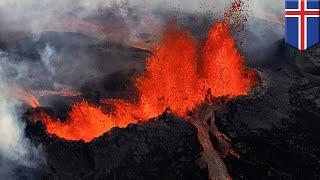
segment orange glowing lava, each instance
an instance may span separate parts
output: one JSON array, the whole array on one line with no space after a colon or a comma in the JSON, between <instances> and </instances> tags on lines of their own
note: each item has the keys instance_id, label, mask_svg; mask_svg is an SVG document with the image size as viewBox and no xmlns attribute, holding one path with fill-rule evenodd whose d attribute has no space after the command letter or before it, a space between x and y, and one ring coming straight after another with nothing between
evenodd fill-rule
<instances>
[{"instance_id":1,"label":"orange glowing lava","mask_svg":"<svg viewBox=\"0 0 320 180\"><path fill-rule=\"evenodd\" d=\"M113 107L112 111L107 112L103 109L103 105L92 105L85 101L74 104L72 109L66 122L64 123L57 119L48 115L42 114L41 118L46 126L47 132L69 140L82 140L88 142L108 131L114 127L126 127L128 124L150 119L159 115L169 108L174 113L180 116L187 116L187 113L198 107L204 100L209 89L213 97L227 96L231 99L241 95L244 95L259 83L259 78L256 72L245 67L243 58L236 48L235 40L230 35L227 26L222 23L217 23L210 31L202 49L198 47L188 30L181 30L171 24L164 35L163 42L154 49L152 54L147 60L146 70L143 75L135 79L135 83L140 95L140 100L134 103L121 100L103 100L103 102L108 104Z\"/></svg>"},{"instance_id":2,"label":"orange glowing lava","mask_svg":"<svg viewBox=\"0 0 320 180\"><path fill-rule=\"evenodd\" d=\"M205 80L205 89L211 89L212 94L214 97L227 96L231 98L238 97L236 96L244 95L248 92L255 86L259 83L259 78L255 71L246 68L243 56L236 50L236 43L234 39L230 35L229 37L228 28L224 24L218 23L214 28L210 30L203 52L202 67Z\"/></svg>"}]
</instances>

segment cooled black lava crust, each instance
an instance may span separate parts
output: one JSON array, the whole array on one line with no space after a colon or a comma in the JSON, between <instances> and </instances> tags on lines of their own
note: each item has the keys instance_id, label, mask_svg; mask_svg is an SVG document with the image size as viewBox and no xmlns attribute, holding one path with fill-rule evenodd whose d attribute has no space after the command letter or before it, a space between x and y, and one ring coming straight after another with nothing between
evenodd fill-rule
<instances>
[{"instance_id":1,"label":"cooled black lava crust","mask_svg":"<svg viewBox=\"0 0 320 180\"><path fill-rule=\"evenodd\" d=\"M225 108L217 113L217 121L220 129L231 137L235 148L242 158L238 159L230 158L226 161L233 178L236 179L320 179L320 75L320 57L319 51L315 48L311 49L305 53L301 53L290 47L285 47L283 40L274 45L278 48L278 51L266 57L264 63L256 64L256 68L260 70L263 81L260 87L253 93L248 96L242 97L228 103Z\"/></svg>"}]
</instances>

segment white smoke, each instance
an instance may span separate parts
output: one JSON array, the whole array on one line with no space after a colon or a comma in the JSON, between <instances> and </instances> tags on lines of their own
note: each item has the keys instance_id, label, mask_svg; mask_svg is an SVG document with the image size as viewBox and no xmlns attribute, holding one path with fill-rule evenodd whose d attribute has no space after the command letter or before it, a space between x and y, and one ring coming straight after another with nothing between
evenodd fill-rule
<instances>
[{"instance_id":1,"label":"white smoke","mask_svg":"<svg viewBox=\"0 0 320 180\"><path fill-rule=\"evenodd\" d=\"M251 3L251 7L253 11L255 16L261 17L266 18L264 17L268 17L271 15L283 15L284 11L284 7L285 1L283 0L249 0L249 3Z\"/></svg>"},{"instance_id":2,"label":"white smoke","mask_svg":"<svg viewBox=\"0 0 320 180\"><path fill-rule=\"evenodd\" d=\"M153 31L154 34L161 34L162 30L161 26L165 26L165 24L157 24L151 23L147 20L153 18L155 22L160 17L156 16L159 11L181 13L210 13L219 12L223 13L228 7L233 0L151 0L96 0L8 0L0 0L0 39L13 31L18 32L28 32L37 33L52 29L57 29L57 23L66 24L62 26L67 29L69 21L62 20L69 17L84 19L100 15L103 13L116 10L118 16L122 16L125 23L122 27L130 31L127 37L123 37L123 41L127 41L134 40L134 45L140 34L144 34ZM252 17L263 19L268 22L269 30L275 24L278 26L283 26L283 21L282 14L284 4L284 0L244 0L246 6L252 13ZM263 37L265 32L266 27L253 22L249 18L248 29L257 29L258 36ZM277 35L273 39L279 39L283 37L283 27L275 29ZM88 32L93 32L95 27L90 26L91 30ZM260 43L271 44L267 41L261 41ZM156 35L158 39L161 38L161 35Z\"/></svg>"},{"instance_id":3,"label":"white smoke","mask_svg":"<svg viewBox=\"0 0 320 180\"><path fill-rule=\"evenodd\" d=\"M111 7L116 7L123 10L123 15L127 16L126 9L131 8L135 8L136 11L147 13L151 13L156 10L163 9L172 10L176 9L181 12L198 13L212 11L223 11L233 0L196 0L198 1L190 0L141 0L111 0L109 1L101 0L30 0L0 0L0 7L1 13L6 14L2 20L10 20L10 21L22 23L21 19L26 21L24 25L32 23L32 25L44 23L46 18L70 15L74 15L78 17L83 18L101 13L104 10ZM284 6L284 0L249 0L245 1L255 16L262 17L266 17L272 14L281 14Z\"/></svg>"},{"instance_id":4,"label":"white smoke","mask_svg":"<svg viewBox=\"0 0 320 180\"><path fill-rule=\"evenodd\" d=\"M54 75L56 71L55 68L56 68L53 63L52 60L55 53L54 49L51 47L49 46L51 45L46 44L45 48L44 50L40 52L41 60L42 64L43 63L50 73Z\"/></svg>"},{"instance_id":5,"label":"white smoke","mask_svg":"<svg viewBox=\"0 0 320 180\"><path fill-rule=\"evenodd\" d=\"M147 13L149 14L159 9L173 10L176 9L182 12L203 12L221 8L225 4L223 0L210 1L206 0L200 0L196 1L192 0L152 0L154 1L146 0L111 0L109 1L101 0L32 0L0 0L0 11L2 15L2 21L6 22L12 28L28 28L34 31L37 31L51 23L50 20L72 15L82 19L90 16L97 15L107 8L115 7L119 9L123 16L127 16L126 10L129 8L134 8L141 13Z\"/></svg>"},{"instance_id":6,"label":"white smoke","mask_svg":"<svg viewBox=\"0 0 320 180\"><path fill-rule=\"evenodd\" d=\"M19 106L21 105L20 102L15 99L8 96L7 92L8 86L4 73L3 66L0 66L0 157L1 161L0 166L0 177L4 177L7 179L16 179L17 176L14 172L16 167L37 168L38 165L45 163L43 153L41 147L35 147L25 136L25 125L19 118L18 114L17 114ZM0 57L0 62L7 61L7 59L3 53Z\"/></svg>"},{"instance_id":7,"label":"white smoke","mask_svg":"<svg viewBox=\"0 0 320 180\"><path fill-rule=\"evenodd\" d=\"M0 100L1 104L0 109L0 152L2 157L9 160L21 165L29 167L35 167L40 162L36 161L32 161L35 159L42 157L41 150L33 146L30 142L25 136L24 132L25 124L20 121L16 113L16 109L19 103L15 100L7 97L0 93Z\"/></svg>"},{"instance_id":8,"label":"white smoke","mask_svg":"<svg viewBox=\"0 0 320 180\"><path fill-rule=\"evenodd\" d=\"M272 52L277 51L279 40L284 39L284 6L285 0L248 0L247 3L252 13L252 17L249 17L246 29L247 29L246 35L248 39L245 39L243 50L248 56L247 61L251 64L259 64L264 61L268 60L268 55L274 53Z\"/></svg>"}]
</instances>

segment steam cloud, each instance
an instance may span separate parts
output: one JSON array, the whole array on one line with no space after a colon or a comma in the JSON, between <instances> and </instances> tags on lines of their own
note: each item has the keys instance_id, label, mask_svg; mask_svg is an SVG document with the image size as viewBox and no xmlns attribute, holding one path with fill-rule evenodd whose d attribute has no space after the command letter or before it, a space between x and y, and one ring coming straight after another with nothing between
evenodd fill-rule
<instances>
[{"instance_id":1,"label":"steam cloud","mask_svg":"<svg viewBox=\"0 0 320 180\"><path fill-rule=\"evenodd\" d=\"M125 22L124 26L132 31L129 35L134 36L137 32L135 31L145 31L148 29L154 30L157 28L152 28L153 24L148 25L143 19L145 17L155 17L159 11L169 12L173 11L187 13L204 13L223 12L227 8L231 1L219 0L162 0L155 0L151 1L147 0L112 0L108 1L100 0L44 0L40 1L36 0L27 0L23 1L17 0L0 0L0 37L8 35L8 32L14 31L23 32L28 31L35 33L47 30L59 21L71 16L76 18L83 19L101 15L105 11L116 10L118 16L122 16ZM262 18L273 23L283 23L281 17L284 1L274 0L250 0L248 1L244 1L252 12L254 17ZM249 26L262 30L265 28L249 22ZM131 24L132 15L139 19L132 23ZM281 34L276 38L279 38L282 33L281 29L276 33ZM135 9L133 15L131 9Z\"/></svg>"},{"instance_id":2,"label":"steam cloud","mask_svg":"<svg viewBox=\"0 0 320 180\"><path fill-rule=\"evenodd\" d=\"M44 164L45 162L43 154L41 147L36 147L26 138L24 133L25 125L19 118L18 114L17 114L19 106L22 105L18 101L13 98L9 97L7 93L8 86L5 79L4 71L3 67L1 62L0 70L0 163L0 177L4 177L7 179L18 179L20 174L28 178L31 178L27 173L22 171L19 175L16 174L17 168L22 167L31 168L36 168L40 164ZM0 55L0 62L6 61L7 59L4 54Z\"/></svg>"}]
</instances>

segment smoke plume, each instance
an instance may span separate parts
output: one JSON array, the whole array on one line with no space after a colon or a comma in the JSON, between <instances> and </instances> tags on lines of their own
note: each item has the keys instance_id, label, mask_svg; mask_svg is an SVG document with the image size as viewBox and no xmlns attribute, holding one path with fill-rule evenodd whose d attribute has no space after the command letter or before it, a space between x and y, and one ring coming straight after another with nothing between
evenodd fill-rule
<instances>
[{"instance_id":1,"label":"smoke plume","mask_svg":"<svg viewBox=\"0 0 320 180\"><path fill-rule=\"evenodd\" d=\"M19 175L28 178L27 172L20 171L20 174L16 173L19 167L23 167L31 169L36 168L41 164L44 164L45 161L41 147L37 147L32 144L29 139L26 138L24 133L25 125L21 120L17 112L21 104L16 99L9 96L7 90L9 89L6 81L6 77L4 74L4 67L0 65L0 157L1 161L0 166L0 177L6 177L6 179L19 179ZM4 55L0 55L0 62L7 61L6 57Z\"/></svg>"},{"instance_id":2,"label":"smoke plume","mask_svg":"<svg viewBox=\"0 0 320 180\"><path fill-rule=\"evenodd\" d=\"M27 32L36 33L51 30L57 31L63 29L67 31L83 31L76 27L71 27L77 24L75 19L86 20L103 15L107 13L112 13L120 19L111 23L116 24L120 22L119 26L123 27L127 32L123 42L134 41L130 44L140 43L141 34L150 33L157 34L161 34L165 23L161 23L163 18L159 14L171 13L176 15L189 13L198 14L214 14L215 17L225 11L232 1L218 0L211 1L207 0L200 0L196 1L192 0L157 0L153 1L145 0L113 0L109 1L99 0L69 0L65 1L59 0L45 0L41 1L35 0L27 0L23 1L17 0L0 0L0 39L12 38L17 38L16 34L12 37L11 33L14 32L22 34ZM284 2L275 0L250 0L245 2L247 7L252 13L252 17L259 18L270 23L269 28L273 26L272 24L283 24L282 11ZM248 29L252 30L257 28L258 35L263 36L265 27L256 24L254 20L249 20ZM109 30L105 32L98 27L94 25L87 24L90 30L89 34L93 32L96 34L102 34L109 33L113 35ZM275 38L279 39L282 34L282 29L277 30L277 35ZM82 26L85 24L80 22ZM161 36L156 37L161 39ZM102 36L103 39L107 38Z\"/></svg>"}]
</instances>

